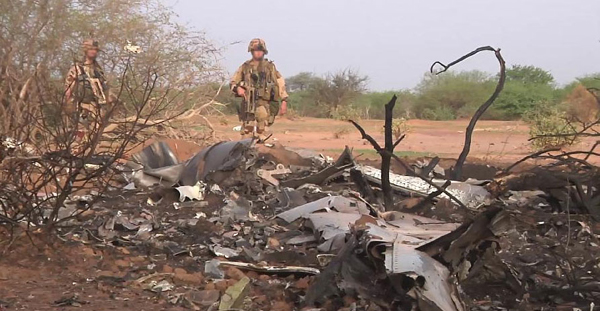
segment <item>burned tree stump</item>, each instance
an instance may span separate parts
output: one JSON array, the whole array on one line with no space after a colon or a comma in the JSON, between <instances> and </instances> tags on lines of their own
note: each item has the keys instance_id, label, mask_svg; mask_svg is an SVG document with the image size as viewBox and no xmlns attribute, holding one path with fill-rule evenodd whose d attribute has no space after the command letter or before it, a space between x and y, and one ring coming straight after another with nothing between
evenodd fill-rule
<instances>
[{"instance_id":1,"label":"burned tree stump","mask_svg":"<svg viewBox=\"0 0 600 311\"><path fill-rule=\"evenodd\" d=\"M368 141L378 153L381 157L382 161L381 168L381 173L382 189L384 197L384 206L387 211L394 207L393 192L390 181L390 170L392 157L401 165L411 174L419 177L430 185L438 190L436 193L446 195L460 206L466 209L465 205L453 195L446 191L446 188L450 183L440 186L434 183L425 176L418 174L407 164L394 154L394 150L405 137L405 135L402 136L393 143L392 130L393 111L398 96L394 95L388 104L385 105L385 126L384 124L385 143L383 149L376 140L371 136L355 121L349 120L357 129L361 134L362 138Z\"/></svg>"}]
</instances>

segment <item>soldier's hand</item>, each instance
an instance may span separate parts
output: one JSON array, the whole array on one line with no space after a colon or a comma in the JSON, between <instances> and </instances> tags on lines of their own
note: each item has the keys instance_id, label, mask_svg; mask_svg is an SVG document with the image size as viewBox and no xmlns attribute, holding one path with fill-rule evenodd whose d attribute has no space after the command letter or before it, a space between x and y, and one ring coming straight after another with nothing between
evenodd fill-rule
<instances>
[{"instance_id":1,"label":"soldier's hand","mask_svg":"<svg viewBox=\"0 0 600 311\"><path fill-rule=\"evenodd\" d=\"M245 89L242 87L237 87L237 95L241 97L245 97Z\"/></svg>"},{"instance_id":2,"label":"soldier's hand","mask_svg":"<svg viewBox=\"0 0 600 311\"><path fill-rule=\"evenodd\" d=\"M280 107L279 115L285 115L287 112L287 101L282 101Z\"/></svg>"}]
</instances>

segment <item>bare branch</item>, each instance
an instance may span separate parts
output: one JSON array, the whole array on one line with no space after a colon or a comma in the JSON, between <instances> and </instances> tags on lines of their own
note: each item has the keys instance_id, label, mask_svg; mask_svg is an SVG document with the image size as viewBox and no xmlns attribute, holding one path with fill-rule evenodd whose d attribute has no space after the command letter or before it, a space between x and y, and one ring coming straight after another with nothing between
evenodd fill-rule
<instances>
[{"instance_id":1,"label":"bare branch","mask_svg":"<svg viewBox=\"0 0 600 311\"><path fill-rule=\"evenodd\" d=\"M436 75L445 72L453 66L481 52L488 51L494 52L500 67L500 73L498 82L495 90L486 102L479 107L471 119L465 133L465 142L462 151L457 160L457 162L452 172L452 178L459 181L462 177L462 168L470 151L473 132L477 122L485 112L493 103L502 91L506 80L506 67L505 62L500 52L500 49L495 49L490 46L484 46L477 49L446 65L438 61L437 61L431 66L430 71L434 74L434 67L438 65L442 66L442 70L435 73Z\"/></svg>"}]
</instances>

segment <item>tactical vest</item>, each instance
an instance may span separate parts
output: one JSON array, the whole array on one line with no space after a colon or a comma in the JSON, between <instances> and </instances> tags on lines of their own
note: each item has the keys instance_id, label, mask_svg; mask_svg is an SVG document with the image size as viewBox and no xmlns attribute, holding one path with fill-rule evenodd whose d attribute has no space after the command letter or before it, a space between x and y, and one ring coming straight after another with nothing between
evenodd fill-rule
<instances>
[{"instance_id":1,"label":"tactical vest","mask_svg":"<svg viewBox=\"0 0 600 311\"><path fill-rule=\"evenodd\" d=\"M93 65L93 72L89 72L91 71L85 69L90 67L81 64L77 64L77 72L78 72L75 96L76 96L78 102L85 103L91 103L98 102L98 99L94 93L91 83L89 78L98 78L101 82L103 91L106 91L107 89L106 81L102 72L98 69L97 65Z\"/></svg>"},{"instance_id":2,"label":"tactical vest","mask_svg":"<svg viewBox=\"0 0 600 311\"><path fill-rule=\"evenodd\" d=\"M265 59L259 63L256 69L252 64L252 61L245 62L242 68L244 87L249 88L247 87L253 88L258 95L259 99L266 101L277 101L281 100L275 67L273 63Z\"/></svg>"}]
</instances>

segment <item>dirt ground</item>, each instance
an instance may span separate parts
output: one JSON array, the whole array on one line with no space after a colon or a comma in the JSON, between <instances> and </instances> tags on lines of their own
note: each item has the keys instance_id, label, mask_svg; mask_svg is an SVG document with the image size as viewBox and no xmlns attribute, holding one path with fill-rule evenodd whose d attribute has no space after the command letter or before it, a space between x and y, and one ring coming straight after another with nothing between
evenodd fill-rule
<instances>
[{"instance_id":1,"label":"dirt ground","mask_svg":"<svg viewBox=\"0 0 600 311\"><path fill-rule=\"evenodd\" d=\"M354 149L354 155L363 154L363 159L373 159L377 158L370 145L363 140L357 130L348 122L328 119L304 118L293 120L284 117L277 119L271 130L274 138L287 147L311 149L332 156L337 155L347 145ZM511 163L531 153L532 149L529 142L528 127L521 121L479 121L473 136L470 158L484 161L490 164L495 164L499 165ZM441 121L411 120L408 122L410 130L405 139L396 150L397 154L411 158L420 157L438 156L442 158L456 158L462 150L464 143L465 130L469 120ZM223 118L213 118L211 122L217 132L217 136L227 139L237 139L239 133L232 130L238 125L237 118L228 116ZM383 141L383 120L364 120L359 122L369 134L379 141ZM572 148L587 148L596 142L592 140L584 140Z\"/></svg>"}]
</instances>

